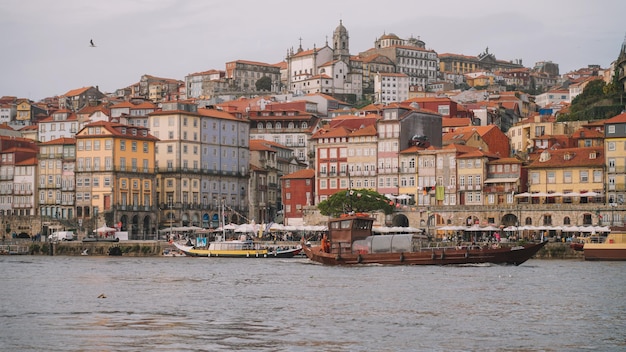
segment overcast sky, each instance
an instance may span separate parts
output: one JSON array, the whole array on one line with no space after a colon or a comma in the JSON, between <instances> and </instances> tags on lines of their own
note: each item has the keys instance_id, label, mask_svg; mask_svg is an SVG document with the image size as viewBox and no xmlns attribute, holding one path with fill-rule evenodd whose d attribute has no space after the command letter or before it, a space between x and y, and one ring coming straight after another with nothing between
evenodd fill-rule
<instances>
[{"instance_id":1,"label":"overcast sky","mask_svg":"<svg viewBox=\"0 0 626 352\"><path fill-rule=\"evenodd\" d=\"M0 8L0 94L37 100L86 86L97 86L105 93L137 83L143 74L183 80L187 74L214 69L224 70L227 61L244 60L277 63L283 60L289 48L297 49L301 37L304 50L323 46L327 38L332 46L332 34L341 19L349 32L351 55L372 48L375 39L385 33L393 33L402 38L418 37L426 43L427 48L442 53L477 55L487 48L500 60L522 59L525 67L532 67L536 61L551 61L559 64L561 74L594 63L606 68L616 59L626 34L623 17L626 12L626 0L547 0L503 1L479 0L418 1L322 0L311 1L275 0L256 1L248 0L105 0L1 0ZM88 47L91 38L98 47Z\"/></svg>"}]
</instances>

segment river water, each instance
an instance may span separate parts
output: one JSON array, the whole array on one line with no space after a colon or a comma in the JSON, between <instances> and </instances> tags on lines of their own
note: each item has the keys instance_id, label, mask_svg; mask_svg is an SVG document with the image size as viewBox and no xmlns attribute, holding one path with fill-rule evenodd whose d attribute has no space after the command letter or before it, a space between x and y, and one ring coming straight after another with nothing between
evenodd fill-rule
<instances>
[{"instance_id":1,"label":"river water","mask_svg":"<svg viewBox=\"0 0 626 352\"><path fill-rule=\"evenodd\" d=\"M303 259L252 259L153 257L141 258L119 257L79 257L1 256L0 261L0 351L479 351L626 351L626 262L586 262L578 260L531 260L518 267L491 265L465 266L410 266L325 267Z\"/></svg>"}]
</instances>

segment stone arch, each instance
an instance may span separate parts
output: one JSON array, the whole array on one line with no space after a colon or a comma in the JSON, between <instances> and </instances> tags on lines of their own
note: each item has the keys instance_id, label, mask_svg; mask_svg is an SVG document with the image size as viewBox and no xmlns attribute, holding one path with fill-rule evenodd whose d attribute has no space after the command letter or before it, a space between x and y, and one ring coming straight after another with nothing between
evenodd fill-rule
<instances>
[{"instance_id":1,"label":"stone arch","mask_svg":"<svg viewBox=\"0 0 626 352\"><path fill-rule=\"evenodd\" d=\"M130 231L129 238L137 239L136 238L138 237L136 236L139 232L139 217L138 215L134 215L132 218L131 228Z\"/></svg>"},{"instance_id":2,"label":"stone arch","mask_svg":"<svg viewBox=\"0 0 626 352\"><path fill-rule=\"evenodd\" d=\"M187 213L183 213L181 216L181 220L182 224L180 225L184 226L188 226L189 224L189 215Z\"/></svg>"},{"instance_id":3,"label":"stone arch","mask_svg":"<svg viewBox=\"0 0 626 352\"><path fill-rule=\"evenodd\" d=\"M505 227L512 226L517 226L518 224L518 217L515 215L510 213L506 213L502 218L501 217L500 224Z\"/></svg>"},{"instance_id":4,"label":"stone arch","mask_svg":"<svg viewBox=\"0 0 626 352\"><path fill-rule=\"evenodd\" d=\"M398 214L392 218L392 226L407 227L409 226L409 221L407 217L403 214Z\"/></svg>"},{"instance_id":5,"label":"stone arch","mask_svg":"<svg viewBox=\"0 0 626 352\"><path fill-rule=\"evenodd\" d=\"M199 215L196 213L194 213L191 218L191 225L194 226L200 226Z\"/></svg>"},{"instance_id":6,"label":"stone arch","mask_svg":"<svg viewBox=\"0 0 626 352\"><path fill-rule=\"evenodd\" d=\"M480 222L480 219L477 217L473 215L469 215L471 216L466 217L465 221L465 225L468 226L470 226L481 223Z\"/></svg>"},{"instance_id":7,"label":"stone arch","mask_svg":"<svg viewBox=\"0 0 626 352\"><path fill-rule=\"evenodd\" d=\"M121 223L120 231L128 231L128 216L126 215L122 215L119 222Z\"/></svg>"},{"instance_id":8,"label":"stone arch","mask_svg":"<svg viewBox=\"0 0 626 352\"><path fill-rule=\"evenodd\" d=\"M152 227L152 220L150 216L149 215L145 215L143 219L142 233L144 236L144 238L147 238L147 235L150 234L155 233L156 229Z\"/></svg>"}]
</instances>

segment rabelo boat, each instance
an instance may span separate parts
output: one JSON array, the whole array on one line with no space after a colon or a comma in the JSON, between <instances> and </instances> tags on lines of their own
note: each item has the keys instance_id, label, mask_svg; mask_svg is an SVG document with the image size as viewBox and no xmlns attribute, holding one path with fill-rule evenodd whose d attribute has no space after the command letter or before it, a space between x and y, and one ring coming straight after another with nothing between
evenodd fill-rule
<instances>
[{"instance_id":1,"label":"rabelo boat","mask_svg":"<svg viewBox=\"0 0 626 352\"><path fill-rule=\"evenodd\" d=\"M324 237L319 246L312 246L302 245L303 251L310 260L327 265L352 265L375 264L402 265L454 265L487 263L500 264L519 265L525 262L538 252L547 242L505 245L500 243L481 245L472 245L441 247L433 247L430 242L412 234L372 235L372 227L375 219L364 213L344 214L338 218L330 218L328 229L328 238Z\"/></svg>"}]
</instances>

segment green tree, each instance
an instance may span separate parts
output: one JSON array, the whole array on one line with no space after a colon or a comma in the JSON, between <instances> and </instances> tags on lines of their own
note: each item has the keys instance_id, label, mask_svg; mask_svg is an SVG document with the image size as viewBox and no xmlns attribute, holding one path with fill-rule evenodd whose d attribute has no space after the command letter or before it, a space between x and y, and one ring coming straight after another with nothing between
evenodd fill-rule
<instances>
[{"instance_id":1,"label":"green tree","mask_svg":"<svg viewBox=\"0 0 626 352\"><path fill-rule=\"evenodd\" d=\"M365 189L358 189L354 190L340 191L334 194L326 200L319 203L317 207L322 215L329 216L337 216L343 213L352 212L361 212L382 211L386 214L391 214L394 208L391 201L377 192Z\"/></svg>"},{"instance_id":2,"label":"green tree","mask_svg":"<svg viewBox=\"0 0 626 352\"><path fill-rule=\"evenodd\" d=\"M258 91L271 91L272 82L271 78L267 76L264 76L257 80L255 84L257 92Z\"/></svg>"}]
</instances>

